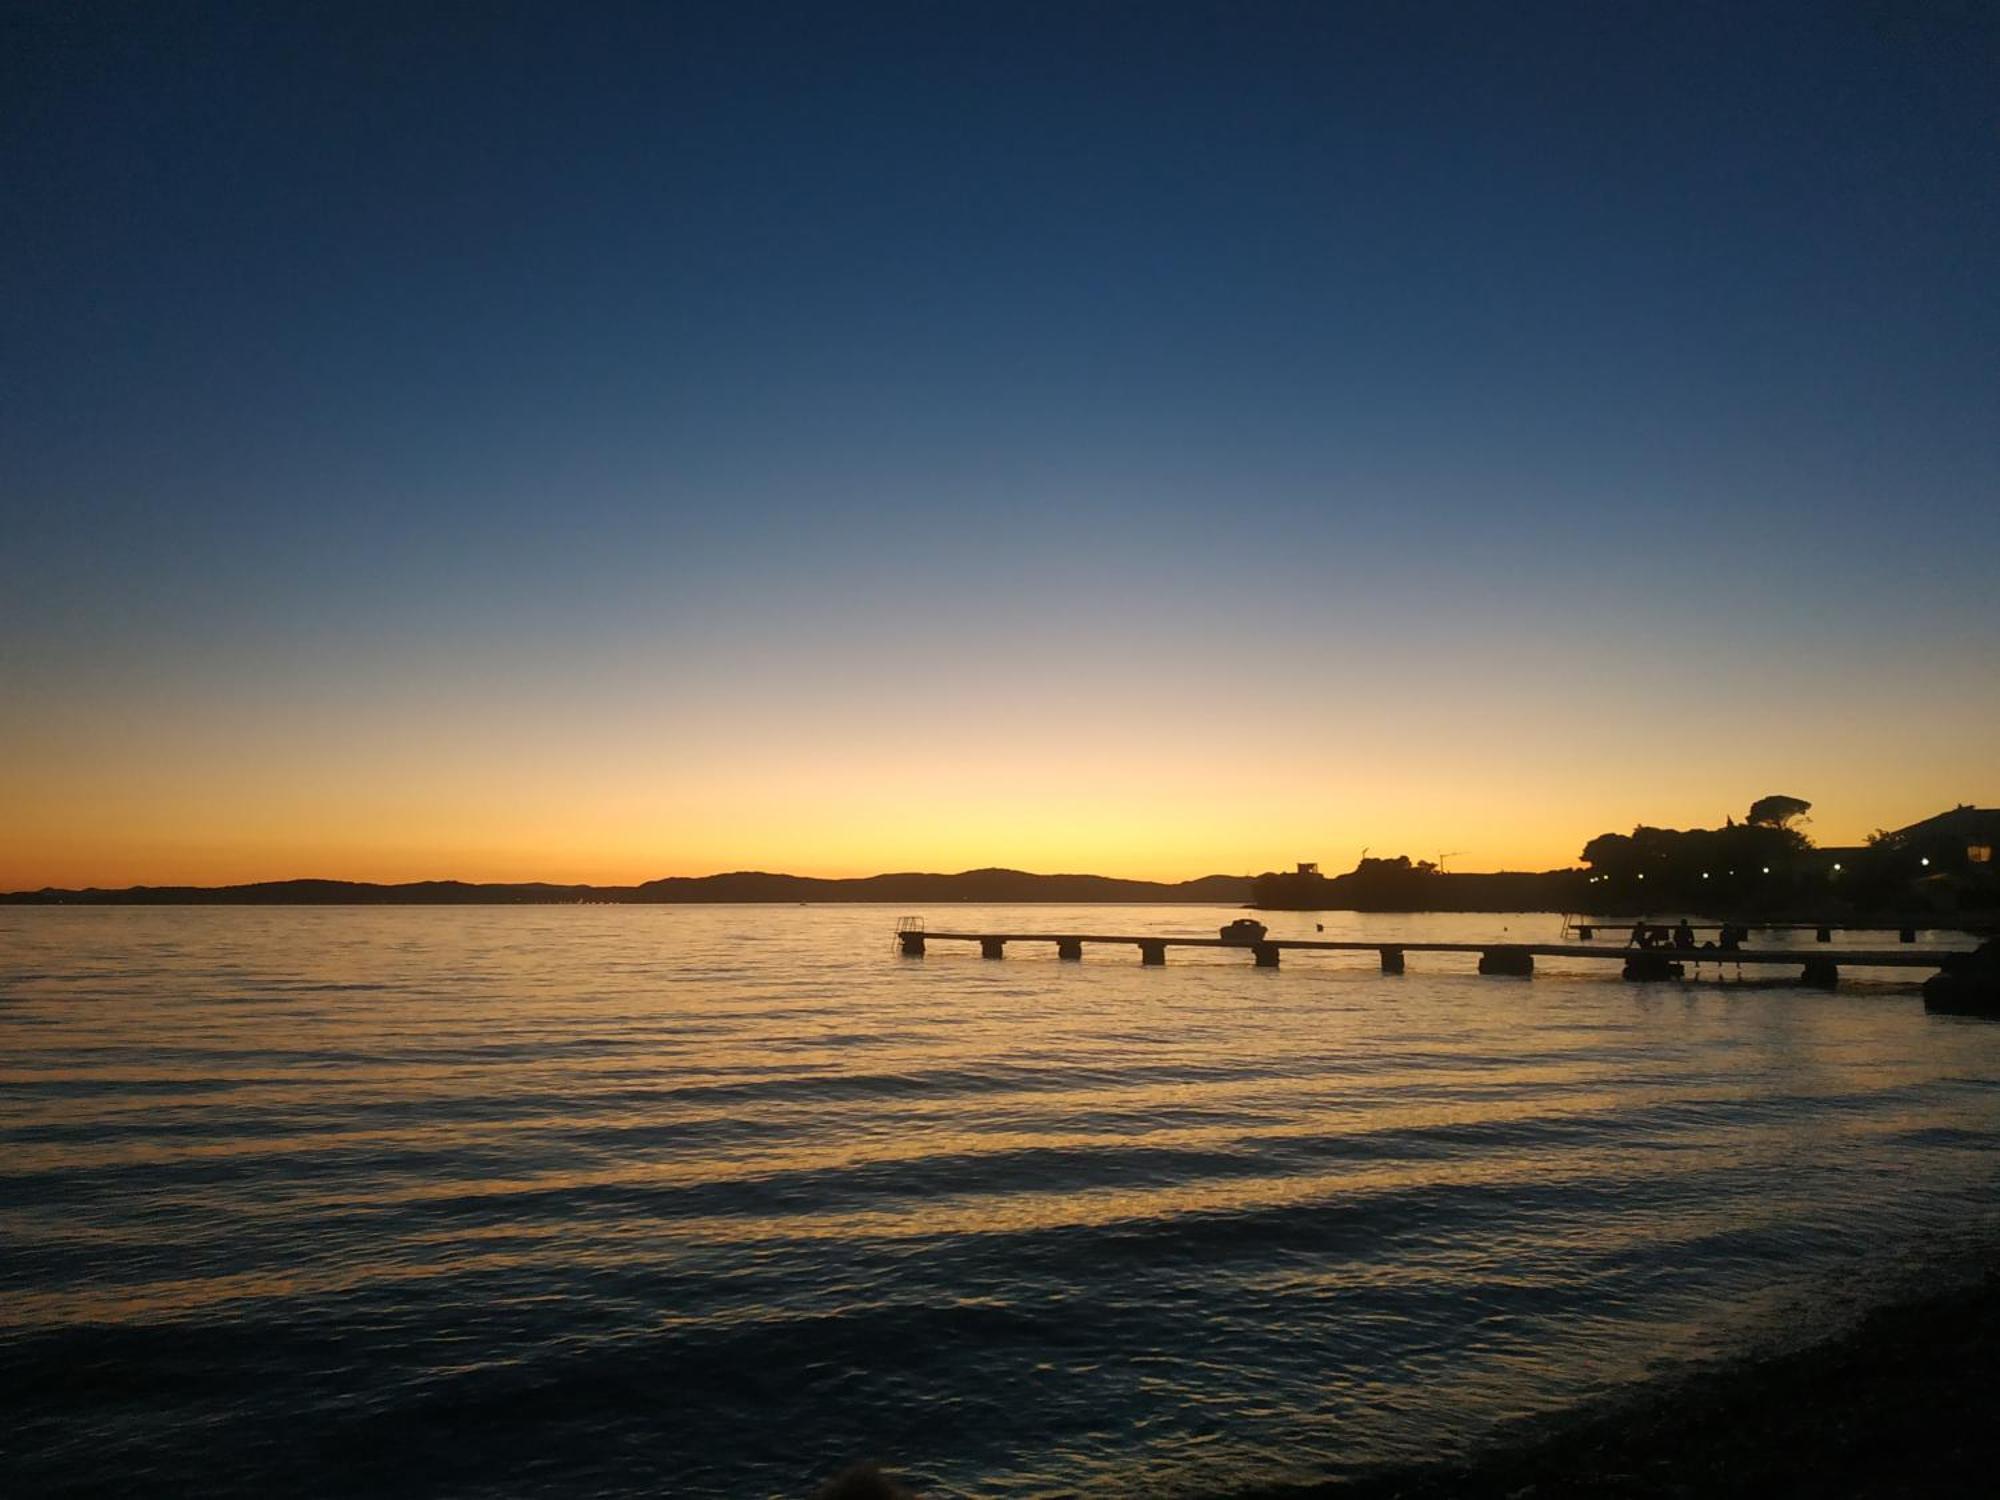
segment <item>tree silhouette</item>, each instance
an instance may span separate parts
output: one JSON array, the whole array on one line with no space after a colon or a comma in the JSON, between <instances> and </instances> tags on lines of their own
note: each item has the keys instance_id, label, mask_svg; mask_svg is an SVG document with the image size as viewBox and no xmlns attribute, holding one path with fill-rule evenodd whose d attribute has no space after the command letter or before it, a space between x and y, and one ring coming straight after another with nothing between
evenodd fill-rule
<instances>
[{"instance_id":1,"label":"tree silhouette","mask_svg":"<svg viewBox=\"0 0 2000 1500\"><path fill-rule=\"evenodd\" d=\"M1746 822L1755 827L1784 828L1793 820L1808 812L1812 804L1804 799L1777 794L1761 797L1752 803L1746 816Z\"/></svg>"}]
</instances>

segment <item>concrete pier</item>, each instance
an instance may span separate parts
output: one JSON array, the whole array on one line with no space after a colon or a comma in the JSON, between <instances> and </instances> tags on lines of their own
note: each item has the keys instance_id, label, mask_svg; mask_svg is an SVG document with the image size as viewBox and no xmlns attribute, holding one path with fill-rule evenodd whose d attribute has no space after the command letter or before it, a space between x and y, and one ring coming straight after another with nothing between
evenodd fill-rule
<instances>
[{"instance_id":1,"label":"concrete pier","mask_svg":"<svg viewBox=\"0 0 2000 1500\"><path fill-rule=\"evenodd\" d=\"M1816 942L1832 943L1834 933L1896 932L1900 942L1914 942L1920 929L1942 925L1945 930L1962 931L1975 930L1956 926L1950 917L1934 914L1917 920L1907 916L1889 920L1843 922L1824 919L1795 922L1761 922L1748 919L1724 923L1694 922L1689 925L1695 933L1718 932L1734 927L1746 932L1813 932ZM1600 935L1621 939L1637 920L1654 927L1668 927L1670 923L1644 919L1565 916L1565 935L1573 934L1579 941L1592 941Z\"/></svg>"},{"instance_id":2,"label":"concrete pier","mask_svg":"<svg viewBox=\"0 0 2000 1500\"><path fill-rule=\"evenodd\" d=\"M1619 962L1623 977L1636 982L1668 981L1682 977L1690 966L1793 966L1799 970L1799 983L1827 989L1837 986L1842 968L1944 968L1971 949L1918 949L1906 942L1894 948L1811 950L1796 948L1639 948L1569 942L1540 943L1445 942L1266 938L1248 943L1214 937L1119 934L1006 932L1000 933L927 932L915 926L896 933L900 954L921 959L932 941L977 943L983 958L1001 959L1008 943L1049 943L1062 961L1082 961L1086 945L1137 948L1142 966L1164 966L1169 947L1249 950L1255 967L1279 969L1284 952L1367 952L1376 954L1383 975L1404 974L1407 953L1475 954L1480 975L1532 978L1538 957Z\"/></svg>"}]
</instances>

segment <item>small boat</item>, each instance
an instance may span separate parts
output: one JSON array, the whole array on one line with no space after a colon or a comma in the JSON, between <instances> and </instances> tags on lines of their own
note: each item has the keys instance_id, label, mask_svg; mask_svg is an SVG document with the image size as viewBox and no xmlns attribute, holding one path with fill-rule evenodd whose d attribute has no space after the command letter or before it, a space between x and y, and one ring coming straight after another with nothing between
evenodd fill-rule
<instances>
[{"instance_id":1,"label":"small boat","mask_svg":"<svg viewBox=\"0 0 2000 1500\"><path fill-rule=\"evenodd\" d=\"M1268 930L1265 925L1252 919L1245 918L1236 920L1220 928L1220 938L1223 943L1235 946L1251 946L1264 940Z\"/></svg>"}]
</instances>

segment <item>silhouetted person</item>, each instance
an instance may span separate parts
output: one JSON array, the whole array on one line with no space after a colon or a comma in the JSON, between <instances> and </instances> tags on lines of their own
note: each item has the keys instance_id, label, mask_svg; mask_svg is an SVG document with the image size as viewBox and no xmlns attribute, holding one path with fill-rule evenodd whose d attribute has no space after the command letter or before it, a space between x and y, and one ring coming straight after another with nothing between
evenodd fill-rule
<instances>
[{"instance_id":1,"label":"silhouetted person","mask_svg":"<svg viewBox=\"0 0 2000 1500\"><path fill-rule=\"evenodd\" d=\"M1678 950L1692 950L1695 946L1693 928L1684 916L1678 922L1673 933L1673 945Z\"/></svg>"},{"instance_id":2,"label":"silhouetted person","mask_svg":"<svg viewBox=\"0 0 2000 1500\"><path fill-rule=\"evenodd\" d=\"M1642 915L1632 926L1627 946L1643 948L1650 946L1649 938L1650 932L1646 920Z\"/></svg>"},{"instance_id":3,"label":"silhouetted person","mask_svg":"<svg viewBox=\"0 0 2000 1500\"><path fill-rule=\"evenodd\" d=\"M1741 939L1744 930L1732 924L1724 924L1721 930L1721 941L1720 946L1723 951L1737 951L1741 945Z\"/></svg>"}]
</instances>

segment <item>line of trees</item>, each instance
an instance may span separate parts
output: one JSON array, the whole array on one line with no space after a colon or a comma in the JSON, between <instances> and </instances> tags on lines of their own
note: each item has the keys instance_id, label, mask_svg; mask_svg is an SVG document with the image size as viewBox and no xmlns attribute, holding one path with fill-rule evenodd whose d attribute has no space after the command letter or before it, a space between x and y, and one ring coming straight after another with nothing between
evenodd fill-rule
<instances>
[{"instance_id":1,"label":"line of trees","mask_svg":"<svg viewBox=\"0 0 2000 1500\"><path fill-rule=\"evenodd\" d=\"M1581 869L1482 875L1446 874L1430 861L1364 856L1352 871L1329 878L1312 871L1261 874L1253 883L1253 904L1269 909L1391 911L1575 911L1607 916L1689 912L1721 918L1832 918L1945 910L2000 909L2000 868L1958 862L1952 870L1937 850L1920 862L1901 835L1877 835L1866 849L1819 851L1804 831L1812 803L1799 797L1774 794L1753 801L1741 822L1729 816L1720 828L1672 829L1641 825L1629 833L1602 833L1584 845Z\"/></svg>"},{"instance_id":2,"label":"line of trees","mask_svg":"<svg viewBox=\"0 0 2000 1500\"><path fill-rule=\"evenodd\" d=\"M1732 912L1751 907L1773 910L1787 906L1824 882L1809 839L1799 826L1812 804L1796 797L1773 795L1756 800L1741 823L1730 817L1722 828L1679 830L1640 825L1630 834L1604 833L1586 843L1581 856L1588 869L1584 906L1609 910L1642 909Z\"/></svg>"},{"instance_id":3,"label":"line of trees","mask_svg":"<svg viewBox=\"0 0 2000 1500\"><path fill-rule=\"evenodd\" d=\"M1265 873L1253 881L1253 904L1264 909L1299 910L1414 911L1540 911L1577 909L1586 888L1582 871L1445 874L1433 861L1397 857L1363 857L1352 871L1329 878L1314 872Z\"/></svg>"}]
</instances>

